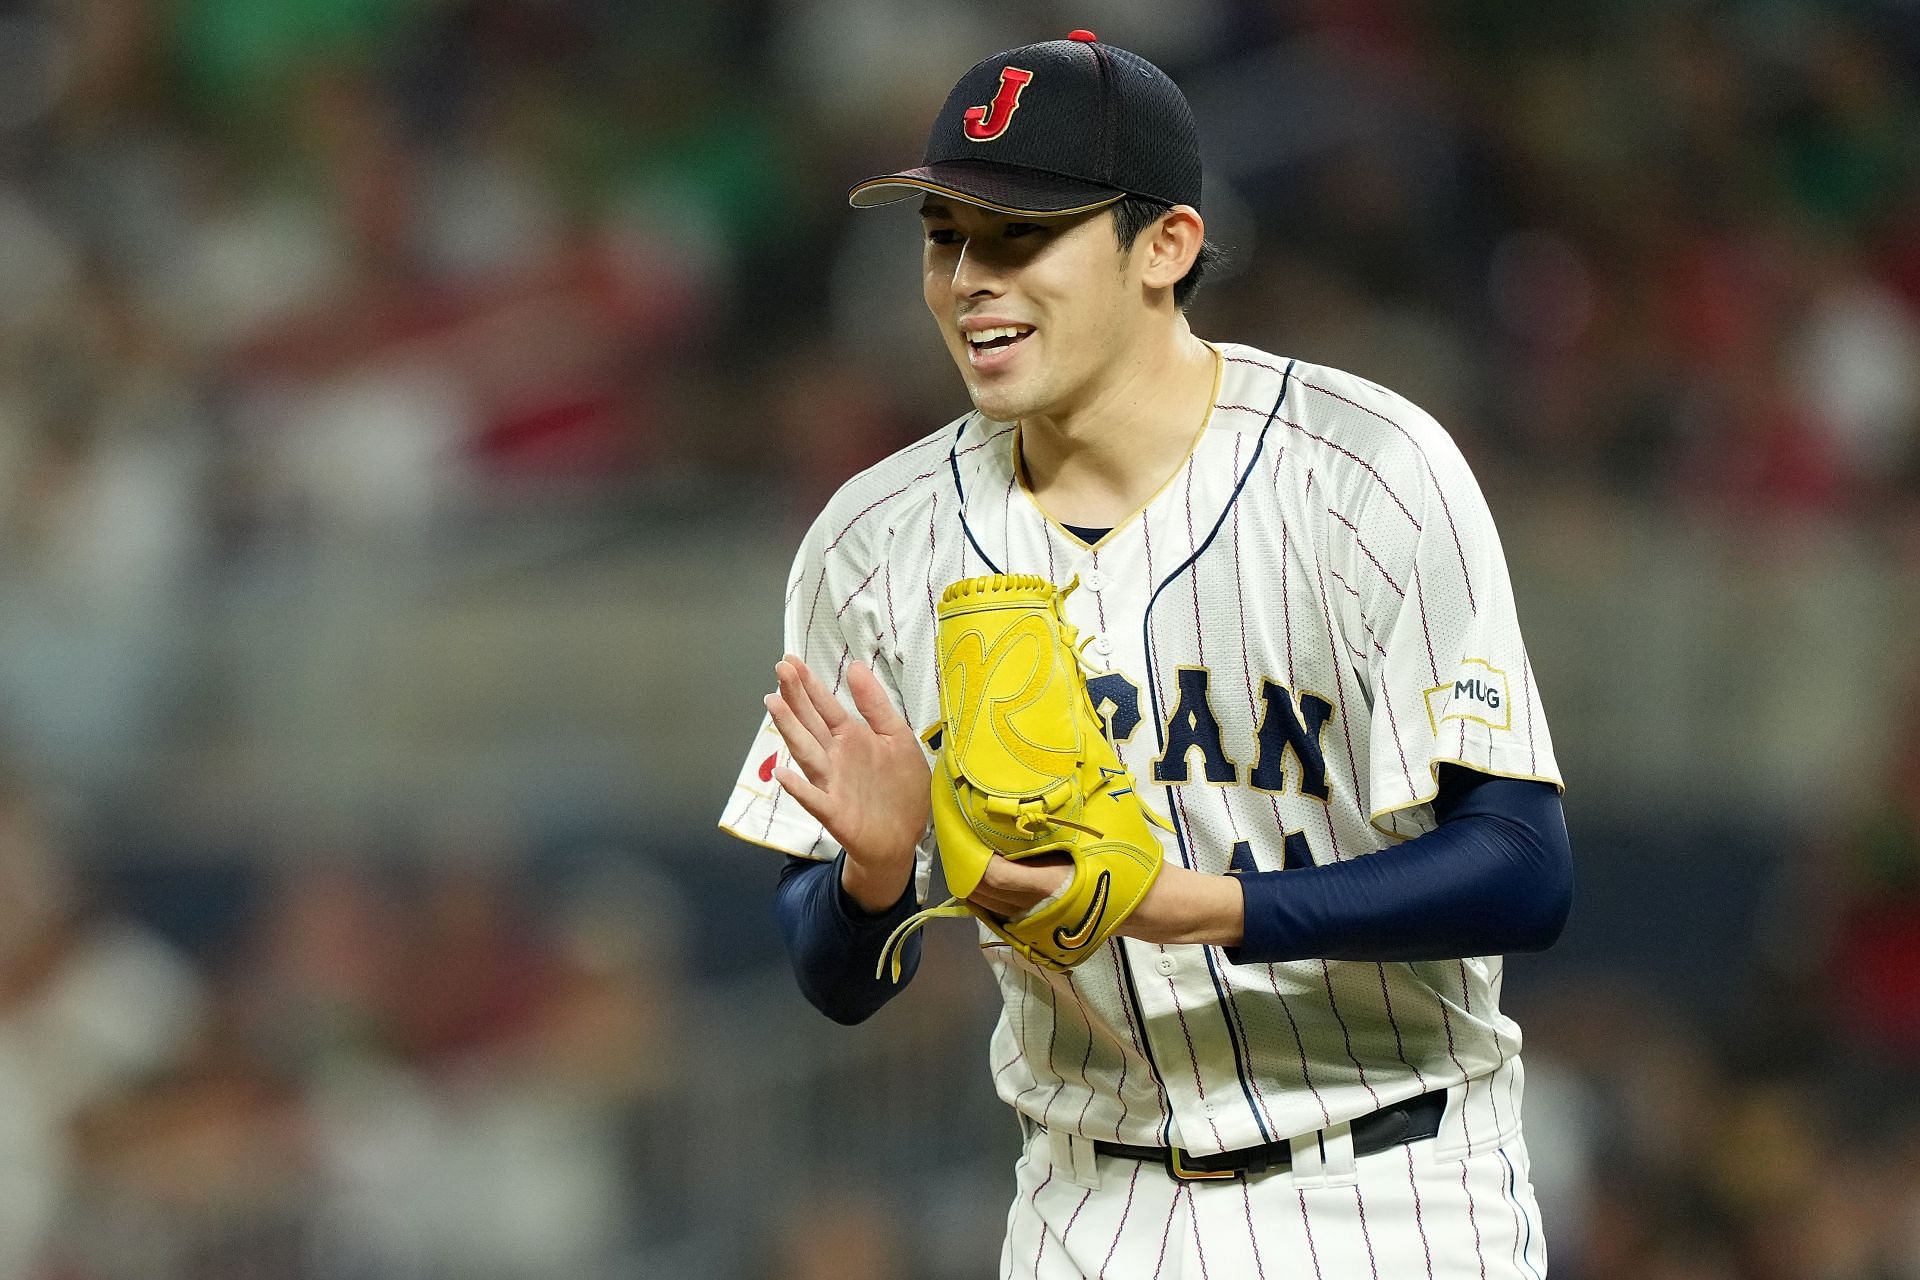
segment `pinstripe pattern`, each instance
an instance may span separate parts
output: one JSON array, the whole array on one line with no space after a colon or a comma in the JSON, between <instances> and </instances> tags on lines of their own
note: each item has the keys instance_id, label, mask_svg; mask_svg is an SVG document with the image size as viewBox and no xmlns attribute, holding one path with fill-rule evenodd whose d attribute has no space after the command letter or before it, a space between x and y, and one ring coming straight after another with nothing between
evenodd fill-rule
<instances>
[{"instance_id":1,"label":"pinstripe pattern","mask_svg":"<svg viewBox=\"0 0 1920 1280\"><path fill-rule=\"evenodd\" d=\"M1098 1276L1103 1278L1107 1275L1125 1229L1126 1223L1131 1213L1135 1194L1144 1165L1135 1163L1128 1179L1126 1198L1110 1244L1101 1264Z\"/></svg>"},{"instance_id":2,"label":"pinstripe pattern","mask_svg":"<svg viewBox=\"0 0 1920 1280\"><path fill-rule=\"evenodd\" d=\"M1369 1273L1373 1280L1379 1280L1379 1267L1367 1221L1364 1196L1357 1183L1354 1187L1355 1215L1367 1256Z\"/></svg>"},{"instance_id":3,"label":"pinstripe pattern","mask_svg":"<svg viewBox=\"0 0 1920 1280\"><path fill-rule=\"evenodd\" d=\"M1259 1246L1259 1231L1254 1222L1251 1189L1243 1180L1240 1187L1248 1236L1248 1245L1254 1265L1254 1269L1257 1280L1265 1280L1266 1273Z\"/></svg>"},{"instance_id":4,"label":"pinstripe pattern","mask_svg":"<svg viewBox=\"0 0 1920 1280\"><path fill-rule=\"evenodd\" d=\"M1168 1243L1171 1237L1175 1220L1182 1203L1182 1196L1190 1193L1190 1188L1178 1188L1169 1199L1167 1216L1153 1273L1155 1280L1160 1280L1165 1267Z\"/></svg>"},{"instance_id":5,"label":"pinstripe pattern","mask_svg":"<svg viewBox=\"0 0 1920 1280\"><path fill-rule=\"evenodd\" d=\"M1326 1280L1457 1280L1483 1275L1488 1280L1545 1280L1546 1260L1532 1190L1526 1181L1527 1151L1520 1139L1464 1159L1440 1157L1430 1141L1362 1157L1332 1179L1296 1179L1287 1171L1219 1183L1176 1184L1153 1164L1102 1157L1090 1186L1051 1161L1045 1135L1035 1135L1019 1162L1000 1274L1013 1280L1150 1280L1261 1280L1318 1276Z\"/></svg>"},{"instance_id":6,"label":"pinstripe pattern","mask_svg":"<svg viewBox=\"0 0 1920 1280\"><path fill-rule=\"evenodd\" d=\"M1434 1272L1432 1243L1426 1229L1424 1210L1412 1148L1405 1148L1406 1180L1411 1196L1414 1213L1413 1220L1421 1248L1421 1257L1428 1280L1433 1280Z\"/></svg>"},{"instance_id":7,"label":"pinstripe pattern","mask_svg":"<svg viewBox=\"0 0 1920 1280\"><path fill-rule=\"evenodd\" d=\"M1299 1207L1301 1227L1306 1243L1308 1254L1316 1280L1323 1276L1318 1250L1314 1242L1311 1217L1308 1208L1304 1191L1298 1191L1296 1195Z\"/></svg>"},{"instance_id":8,"label":"pinstripe pattern","mask_svg":"<svg viewBox=\"0 0 1920 1280\"><path fill-rule=\"evenodd\" d=\"M1211 1280L1211 1274L1207 1261L1206 1245L1202 1232L1201 1215L1195 1210L1193 1193L1190 1187L1188 1191L1189 1211L1189 1224L1192 1234L1192 1256L1199 1269L1200 1280Z\"/></svg>"},{"instance_id":9,"label":"pinstripe pattern","mask_svg":"<svg viewBox=\"0 0 1920 1280\"><path fill-rule=\"evenodd\" d=\"M839 684L851 655L876 654L876 672L917 729L940 718L932 664L936 598L950 581L985 571L1083 579L1066 608L1108 667L1136 691L1140 724L1119 746L1137 777L1150 778L1192 691L1179 671L1200 671L1206 716L1182 722L1183 742L1215 722L1221 738L1163 762L1171 777L1144 796L1173 821L1164 855L1207 874L1222 874L1241 843L1259 870L1282 870L1290 832L1321 865L1370 855L1430 828L1436 765L1449 760L1507 776L1558 779L1552 747L1487 506L1451 439L1413 404L1350 375L1227 345L1216 405L1191 454L1147 506L1091 549L1047 521L1015 468L1013 428L969 414L848 482L807 534L786 587L784 644ZM1478 1159L1511 1141L1519 1126L1519 1029L1499 1011L1500 959L1402 964L1342 962L1233 963L1217 948L1148 945L1121 938L1065 978L1040 973L999 947L984 953L1005 998L989 1056L997 1091L1019 1112L1058 1131L1206 1153L1311 1131L1437 1088L1455 1091L1441 1146L1451 1159ZM1429 1186L1408 1163L1395 1189L1338 1196L1352 1232L1313 1230L1333 1274L1432 1274L1436 1252L1464 1248L1493 1270L1496 1254L1527 1262L1527 1212L1497 1177ZM1228 1264L1242 1236L1267 1249L1269 1219L1239 1203L1237 1226L1177 1225L1177 1201L1125 1207L1133 1180L1123 1195L1061 1198L1058 1180L1034 1207L1061 1206L1088 1252L1071 1264L1087 1275L1138 1256L1125 1274L1175 1273L1190 1250L1194 1274L1298 1273L1311 1251ZM778 738L764 722L723 813L723 825L770 846L824 859L838 852L810 818L757 776ZM1306 760L1261 775L1289 779L1279 791L1247 785L1261 759L1269 680L1301 711L1309 694L1333 708L1316 726L1328 797L1302 793ZM1065 1276L1067 1250L1024 1236L1024 1264ZM1199 756L1233 768L1234 784L1207 783ZM933 849L923 843L918 883L926 892ZM1500 1220L1476 1251L1471 1230ZM1522 1242L1507 1250L1509 1220ZM1405 1227L1411 1247L1387 1239Z\"/></svg>"}]
</instances>

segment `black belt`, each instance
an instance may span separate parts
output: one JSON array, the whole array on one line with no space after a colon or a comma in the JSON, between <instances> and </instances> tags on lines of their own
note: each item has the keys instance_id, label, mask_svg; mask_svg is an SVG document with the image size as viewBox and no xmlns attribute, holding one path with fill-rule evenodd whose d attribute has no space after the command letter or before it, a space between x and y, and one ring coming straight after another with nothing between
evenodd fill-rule
<instances>
[{"instance_id":1,"label":"black belt","mask_svg":"<svg viewBox=\"0 0 1920 1280\"><path fill-rule=\"evenodd\" d=\"M1097 1153L1163 1164L1171 1176L1180 1181L1236 1178L1291 1167L1291 1143L1284 1141L1217 1154L1195 1155L1176 1147L1140 1146L1097 1140L1094 1144ZM1362 1157L1438 1134L1447 1099L1446 1091L1434 1091L1353 1119L1350 1126L1355 1157Z\"/></svg>"}]
</instances>

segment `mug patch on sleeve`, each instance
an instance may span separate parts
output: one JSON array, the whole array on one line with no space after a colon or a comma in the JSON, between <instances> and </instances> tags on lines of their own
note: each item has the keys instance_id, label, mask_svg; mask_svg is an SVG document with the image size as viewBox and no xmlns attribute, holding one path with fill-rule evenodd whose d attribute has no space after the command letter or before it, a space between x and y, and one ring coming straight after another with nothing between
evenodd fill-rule
<instances>
[{"instance_id":1,"label":"mug patch on sleeve","mask_svg":"<svg viewBox=\"0 0 1920 1280\"><path fill-rule=\"evenodd\" d=\"M1512 702L1509 683L1506 673L1482 659L1470 658L1462 661L1454 681L1427 689L1425 696L1427 712L1432 729L1437 735L1440 723L1449 720L1472 720L1503 731L1511 728Z\"/></svg>"}]
</instances>

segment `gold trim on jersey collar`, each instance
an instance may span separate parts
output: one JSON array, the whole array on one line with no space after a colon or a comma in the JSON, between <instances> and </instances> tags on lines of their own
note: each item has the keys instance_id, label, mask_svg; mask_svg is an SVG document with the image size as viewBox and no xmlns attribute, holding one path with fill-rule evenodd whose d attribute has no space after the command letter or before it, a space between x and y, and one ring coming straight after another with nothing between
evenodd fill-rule
<instances>
[{"instance_id":1,"label":"gold trim on jersey collar","mask_svg":"<svg viewBox=\"0 0 1920 1280\"><path fill-rule=\"evenodd\" d=\"M1224 356L1219 348L1202 337L1201 342L1212 352L1214 360L1214 377L1207 407L1200 424L1185 453L1156 490L1127 516L1111 525L1107 533L1097 542L1089 545L1048 512L1031 489L1024 464L1019 423L1015 423L1012 446L1012 467L1019 489L1042 518L1076 547L1085 547L1095 554L1120 532L1143 514L1167 491L1191 460L1207 433L1215 410L1218 406L1224 374Z\"/></svg>"}]
</instances>

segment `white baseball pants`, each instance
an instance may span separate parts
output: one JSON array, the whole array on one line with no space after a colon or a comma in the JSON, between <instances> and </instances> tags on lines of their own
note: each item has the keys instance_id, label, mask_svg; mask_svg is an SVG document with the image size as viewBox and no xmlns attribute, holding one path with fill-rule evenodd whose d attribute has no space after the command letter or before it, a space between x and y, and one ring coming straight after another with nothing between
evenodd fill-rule
<instances>
[{"instance_id":1,"label":"white baseball pants","mask_svg":"<svg viewBox=\"0 0 1920 1280\"><path fill-rule=\"evenodd\" d=\"M1017 1167L1017 1194L1010 1212L999 1275L1009 1280L1419 1280L1544 1280L1547 1270L1545 1244L1522 1135L1473 1154L1445 1151L1439 1139L1425 1139L1354 1159L1344 1125L1294 1140L1294 1167L1245 1179L1179 1183L1161 1165L1093 1153L1090 1143L1040 1131L1030 1137Z\"/></svg>"}]
</instances>

